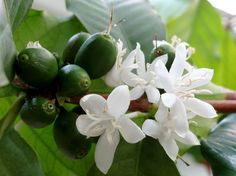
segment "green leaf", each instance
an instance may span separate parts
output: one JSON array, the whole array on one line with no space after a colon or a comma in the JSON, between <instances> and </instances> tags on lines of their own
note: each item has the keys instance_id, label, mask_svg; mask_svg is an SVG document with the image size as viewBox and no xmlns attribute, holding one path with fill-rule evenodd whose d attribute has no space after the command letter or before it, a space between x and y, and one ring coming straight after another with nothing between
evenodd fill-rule
<instances>
[{"instance_id":1,"label":"green leaf","mask_svg":"<svg viewBox=\"0 0 236 176\"><path fill-rule=\"evenodd\" d=\"M17 88L10 84L6 86L0 88L0 98L3 97L11 96L16 95L21 91L21 90Z\"/></svg>"},{"instance_id":2,"label":"green leaf","mask_svg":"<svg viewBox=\"0 0 236 176\"><path fill-rule=\"evenodd\" d=\"M0 18L1 16L0 23L0 87L8 85L13 78L14 74L13 67L13 63L15 58L16 52L14 43L12 37L11 28L8 19L8 15L6 9L5 2L4 0L0 0Z\"/></svg>"},{"instance_id":3,"label":"green leaf","mask_svg":"<svg viewBox=\"0 0 236 176\"><path fill-rule=\"evenodd\" d=\"M19 28L15 31L14 36L15 42L16 40L16 45L18 50L24 49L29 41L39 41L42 46L53 52L57 52L60 57L62 53L66 43L69 38L74 34L81 31L85 31L84 27L81 25L77 19L73 17L67 18L60 18L60 19L47 13L40 11L31 10L26 18Z\"/></svg>"},{"instance_id":4,"label":"green leaf","mask_svg":"<svg viewBox=\"0 0 236 176\"><path fill-rule=\"evenodd\" d=\"M144 52L147 56L153 47L152 42L156 36L160 41L166 38L165 27L159 16L151 7L151 6L147 1L143 0L130 1L120 0L112 1L114 0L92 0L88 1L80 0L66 0L67 8L75 14L90 33L105 31L108 28L109 18L113 4L114 4L114 8L113 23L116 23L121 20L125 18L125 21L118 24L112 29L111 34L113 36L117 39L120 38L124 43L128 50L131 50L135 48L138 41L141 45Z\"/></svg>"},{"instance_id":5,"label":"green leaf","mask_svg":"<svg viewBox=\"0 0 236 176\"><path fill-rule=\"evenodd\" d=\"M6 4L9 17L12 29L12 31L16 31L15 30L20 24L28 12L30 7L31 7L33 0L4 0Z\"/></svg>"},{"instance_id":6,"label":"green leaf","mask_svg":"<svg viewBox=\"0 0 236 176\"><path fill-rule=\"evenodd\" d=\"M187 40L196 50L196 54L193 57L193 62L199 66L209 67L212 68L212 66L216 66L221 56L218 52L221 46L221 38L223 35L223 27L221 23L221 19L219 15L214 8L210 5L208 1L202 0L196 0L198 1L193 1L186 12L178 18L168 23L168 27L170 35L171 36L175 34L182 38L183 40Z\"/></svg>"},{"instance_id":7,"label":"green leaf","mask_svg":"<svg viewBox=\"0 0 236 176\"><path fill-rule=\"evenodd\" d=\"M46 176L85 176L91 166L93 165L94 161L94 157L93 150L84 158L80 160L71 160L69 159L63 154L58 150L53 138L52 126L46 127L48 128L38 129L34 129L29 127L24 124L22 124L22 121L16 126L19 127L19 132L31 146L38 154L40 162L42 166Z\"/></svg>"},{"instance_id":8,"label":"green leaf","mask_svg":"<svg viewBox=\"0 0 236 176\"><path fill-rule=\"evenodd\" d=\"M207 1L203 0L197 0L195 1L191 1L191 3L188 7L185 13L178 17L169 21L167 27L168 25L169 37L176 35L189 43L193 47L196 49L196 53L192 57L191 59L196 66L203 67L212 68L215 70L214 73L213 81L226 87L234 89L236 88L236 79L232 79L232 77L236 77L236 71L234 67L236 64L236 60L234 59L236 55L236 49L235 51L236 44L229 32L225 30L220 16L218 11Z\"/></svg>"},{"instance_id":9,"label":"green leaf","mask_svg":"<svg viewBox=\"0 0 236 176\"><path fill-rule=\"evenodd\" d=\"M201 151L203 155L210 163L213 169L214 175L225 176L236 176L236 114L231 114L222 120L211 132L208 137L207 137L201 141Z\"/></svg>"},{"instance_id":10,"label":"green leaf","mask_svg":"<svg viewBox=\"0 0 236 176\"><path fill-rule=\"evenodd\" d=\"M154 7L160 15L164 21L170 21L168 20L173 19L183 14L191 3L191 1L187 0L177 0L179 1L173 0L164 1L162 0L149 0L152 6L154 6Z\"/></svg>"},{"instance_id":11,"label":"green leaf","mask_svg":"<svg viewBox=\"0 0 236 176\"><path fill-rule=\"evenodd\" d=\"M118 146L113 164L109 171L106 175L109 176L166 176L180 176L175 164L172 160L170 160L161 146L158 141L148 137L141 142L136 144L128 144L123 140ZM87 176L103 176L103 174L97 169L95 165L94 165L89 172Z\"/></svg>"},{"instance_id":12,"label":"green leaf","mask_svg":"<svg viewBox=\"0 0 236 176\"><path fill-rule=\"evenodd\" d=\"M39 164L36 154L34 152L30 147L19 135L16 131L11 128L7 132L3 137L0 142L0 175L3 176L44 176L44 175Z\"/></svg>"}]
</instances>

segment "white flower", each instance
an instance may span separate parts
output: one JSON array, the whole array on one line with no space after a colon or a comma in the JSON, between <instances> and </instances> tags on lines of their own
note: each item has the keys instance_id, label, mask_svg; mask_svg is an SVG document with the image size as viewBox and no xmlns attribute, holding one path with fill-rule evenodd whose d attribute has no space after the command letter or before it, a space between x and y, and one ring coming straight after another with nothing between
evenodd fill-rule
<instances>
[{"instance_id":1,"label":"white flower","mask_svg":"<svg viewBox=\"0 0 236 176\"><path fill-rule=\"evenodd\" d=\"M130 119L133 116L129 114L124 114L127 112L130 102L130 96L128 86L123 85L118 87L113 90L106 100L101 96L94 94L86 95L81 99L80 104L83 109L86 113L86 115L80 115L76 122L77 127L80 133L89 137L100 136L96 146L95 155L95 161L97 166L103 173L107 173L112 163L114 156L115 151L120 139L120 134L129 143L136 143L143 139L145 136L141 129Z\"/></svg>"},{"instance_id":2,"label":"white flower","mask_svg":"<svg viewBox=\"0 0 236 176\"><path fill-rule=\"evenodd\" d=\"M198 88L209 83L212 78L213 74L213 70L204 68L198 69L193 68L186 73L185 67L186 65L186 52L182 50L181 44L176 49L176 57L171 67L169 73L163 62L157 61L156 68L157 74L159 78L160 84L160 88L164 89L166 93L161 95L161 99L163 103L166 107L171 108L176 102L178 98L182 104L183 103L187 110L188 111L203 117L212 118L217 116L217 115L213 107L209 104L196 98L195 98L194 94L199 93L204 93L210 91L204 89L202 90Z\"/></svg>"},{"instance_id":3,"label":"white flower","mask_svg":"<svg viewBox=\"0 0 236 176\"><path fill-rule=\"evenodd\" d=\"M176 141L178 141L185 144L192 145L199 145L199 142L197 138L188 128L188 123L182 123L184 116L186 116L185 108L183 107L181 103L176 103L170 110L166 107L161 104L160 105L158 111L155 116L155 120L153 120L149 119L145 121L142 127L142 129L146 135L147 135L154 138L159 140L160 143L170 158L175 161L177 157L179 149L178 145L177 145Z\"/></svg>"},{"instance_id":4,"label":"white flower","mask_svg":"<svg viewBox=\"0 0 236 176\"><path fill-rule=\"evenodd\" d=\"M121 79L121 74L122 70L130 70L137 66L134 63L134 59L133 55L136 54L133 52L132 51L124 61L123 58L126 52L126 49L123 49L123 44L121 40L118 40L117 44L117 48L118 52L115 64L114 65L110 71L103 77L103 79L107 85L111 87L115 87L123 84L122 80Z\"/></svg>"},{"instance_id":5,"label":"white flower","mask_svg":"<svg viewBox=\"0 0 236 176\"><path fill-rule=\"evenodd\" d=\"M42 47L39 42L40 41L34 41L36 42L31 41L29 42L28 43L26 48L42 48Z\"/></svg>"},{"instance_id":6,"label":"white flower","mask_svg":"<svg viewBox=\"0 0 236 176\"><path fill-rule=\"evenodd\" d=\"M135 55L133 56L135 59L135 63L137 64L137 68L134 70L125 70L121 72L121 76L122 80L124 83L132 88L130 92L131 96L131 100L135 100L139 98L145 93L146 93L149 102L152 103L158 103L160 96L159 90L157 89L158 85L158 79L155 70L156 61L159 60L163 62L167 59L167 55L164 55L155 59L152 63L153 64L145 64L145 58L143 53L140 48L140 46L137 42L137 46L135 50Z\"/></svg>"}]
</instances>

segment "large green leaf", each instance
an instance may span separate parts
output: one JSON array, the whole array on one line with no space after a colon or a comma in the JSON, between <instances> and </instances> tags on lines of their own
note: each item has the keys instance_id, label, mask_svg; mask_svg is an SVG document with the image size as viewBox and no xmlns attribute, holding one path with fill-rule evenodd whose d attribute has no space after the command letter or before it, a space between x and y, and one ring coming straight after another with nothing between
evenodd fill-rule
<instances>
[{"instance_id":1,"label":"large green leaf","mask_svg":"<svg viewBox=\"0 0 236 176\"><path fill-rule=\"evenodd\" d=\"M214 174L214 175L218 176L236 176L236 114L231 114L225 118L213 129L209 135L209 136L202 140L201 145L201 150L204 157L209 161L212 166Z\"/></svg>"},{"instance_id":2,"label":"large green leaf","mask_svg":"<svg viewBox=\"0 0 236 176\"><path fill-rule=\"evenodd\" d=\"M228 32L224 30L219 13L217 11L208 1L202 0L196 0L192 1L185 13L178 17L169 21L168 24L169 38L173 35L177 35L189 43L196 49L196 53L192 56L192 60L196 65L200 67L204 67L213 68L215 72L213 80L217 83L227 87L235 89L236 87L236 80L231 78L236 77L236 71L234 67L236 64L236 60L234 59L236 56L236 49L235 51L236 44Z\"/></svg>"},{"instance_id":3,"label":"large green leaf","mask_svg":"<svg viewBox=\"0 0 236 176\"><path fill-rule=\"evenodd\" d=\"M20 137L18 133L17 133L12 128L7 131L3 137L0 142L0 175L3 176L44 176L44 175L40 166L36 155L34 152L26 142Z\"/></svg>"},{"instance_id":4,"label":"large green leaf","mask_svg":"<svg viewBox=\"0 0 236 176\"><path fill-rule=\"evenodd\" d=\"M4 0L0 0L0 18L1 16L0 23L0 87L8 85L11 80L12 79L14 74L13 69L13 64L16 52L14 43L12 38L11 27L8 20L8 16L6 8L6 5Z\"/></svg>"},{"instance_id":5,"label":"large green leaf","mask_svg":"<svg viewBox=\"0 0 236 176\"><path fill-rule=\"evenodd\" d=\"M42 129L34 129L29 127L24 124L17 124L18 128L20 125L19 131L21 134L25 139L38 154L40 162L42 166L46 176L85 176L89 169L92 165L94 163L94 159L93 150L84 158L81 160L71 160L69 159L63 154L58 150L53 138L52 126Z\"/></svg>"},{"instance_id":6,"label":"large green leaf","mask_svg":"<svg viewBox=\"0 0 236 176\"><path fill-rule=\"evenodd\" d=\"M6 4L9 17L12 29L12 31L16 31L15 30L20 24L28 12L30 7L31 7L33 0L4 0Z\"/></svg>"},{"instance_id":7,"label":"large green leaf","mask_svg":"<svg viewBox=\"0 0 236 176\"><path fill-rule=\"evenodd\" d=\"M160 40L164 40L166 36L165 27L159 16L151 7L147 1L143 0L128 1L124 0L115 0L117 1L109 0L91 0L87 1L81 0L66 0L67 8L74 13L80 20L89 32L92 33L104 31L108 28L109 17L114 3L114 7L113 24L125 18L125 22L122 22L112 29L111 35L118 39L119 38L123 41L128 50L134 49L138 41L141 45L144 52L148 55L153 46L151 41L156 37Z\"/></svg>"},{"instance_id":8,"label":"large green leaf","mask_svg":"<svg viewBox=\"0 0 236 176\"><path fill-rule=\"evenodd\" d=\"M141 142L137 144L127 144L124 140L119 144L116 152L114 161L112 166L106 176L168 176L180 176L175 164L172 160L170 160L161 146L158 141L148 137ZM88 176L103 176L103 174L97 169L95 165L89 170Z\"/></svg>"},{"instance_id":9,"label":"large green leaf","mask_svg":"<svg viewBox=\"0 0 236 176\"><path fill-rule=\"evenodd\" d=\"M191 2L192 1L186 0L169 0L165 1L161 0L149 0L151 4L158 12L162 18L163 20L167 21L171 19L175 18L183 14L188 7Z\"/></svg>"},{"instance_id":10,"label":"large green leaf","mask_svg":"<svg viewBox=\"0 0 236 176\"><path fill-rule=\"evenodd\" d=\"M80 31L84 31L85 29L83 27L76 18L70 17L72 18L65 18L67 19L62 18L60 19L54 16L49 14L42 11L39 11L31 10L26 18L19 28L15 31L14 36L14 37L18 51L26 47L27 43L30 41L39 41L42 45L48 49L53 52L57 52L60 56L62 54L63 50L68 39L74 34Z\"/></svg>"}]
</instances>

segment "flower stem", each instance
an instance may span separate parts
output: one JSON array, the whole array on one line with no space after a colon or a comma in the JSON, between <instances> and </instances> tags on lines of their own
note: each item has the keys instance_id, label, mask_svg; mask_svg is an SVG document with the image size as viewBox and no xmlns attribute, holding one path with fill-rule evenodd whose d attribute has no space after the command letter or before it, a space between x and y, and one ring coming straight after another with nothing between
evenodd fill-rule
<instances>
[{"instance_id":1,"label":"flower stem","mask_svg":"<svg viewBox=\"0 0 236 176\"><path fill-rule=\"evenodd\" d=\"M3 117L1 118L0 123L0 140L4 134L4 133L9 126L14 122L21 108L25 101L26 94L23 92L21 92L14 103L9 109Z\"/></svg>"}]
</instances>

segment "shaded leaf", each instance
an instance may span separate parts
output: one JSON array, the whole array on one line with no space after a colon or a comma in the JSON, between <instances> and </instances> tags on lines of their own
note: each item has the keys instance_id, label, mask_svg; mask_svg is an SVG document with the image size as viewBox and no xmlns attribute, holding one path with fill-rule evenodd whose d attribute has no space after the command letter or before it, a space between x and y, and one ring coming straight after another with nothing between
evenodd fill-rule
<instances>
[{"instance_id":1,"label":"shaded leaf","mask_svg":"<svg viewBox=\"0 0 236 176\"><path fill-rule=\"evenodd\" d=\"M27 14L32 4L33 0L5 0L10 21L12 29L12 31L16 31L15 30L20 24L24 18Z\"/></svg>"},{"instance_id":2,"label":"shaded leaf","mask_svg":"<svg viewBox=\"0 0 236 176\"><path fill-rule=\"evenodd\" d=\"M53 138L52 126L46 127L48 128L38 129L34 129L27 126L21 121L17 126L19 129L20 134L21 134L34 150L38 153L39 159L46 176L85 176L89 169L92 165L94 163L94 159L93 150L84 158L80 160L73 160L69 159L63 154L58 150Z\"/></svg>"},{"instance_id":3,"label":"shaded leaf","mask_svg":"<svg viewBox=\"0 0 236 176\"><path fill-rule=\"evenodd\" d=\"M106 1L98 0L91 0L87 1L81 0L66 0L67 8L75 14L90 33L94 33L104 31L108 28L109 18L112 8L114 3L114 8L113 23L116 23L121 20L125 18L125 21L120 23L112 29L111 34L113 36L117 39L120 38L124 43L128 50L133 50L136 46L137 41L142 45L142 50L148 55L152 48L153 48L152 41L156 36L159 40L163 40L166 36L165 27L159 16L151 7L147 1L143 0L134 0L130 1L120 0L112 1L114 0L104 0Z\"/></svg>"},{"instance_id":4,"label":"shaded leaf","mask_svg":"<svg viewBox=\"0 0 236 176\"><path fill-rule=\"evenodd\" d=\"M0 0L0 18L1 16L0 25L0 87L8 85L12 79L14 75L13 67L13 63L15 58L16 52L14 43L12 37L11 28L8 19L8 15L6 9L5 2L4 0Z\"/></svg>"},{"instance_id":5,"label":"shaded leaf","mask_svg":"<svg viewBox=\"0 0 236 176\"><path fill-rule=\"evenodd\" d=\"M69 38L74 34L81 31L85 31L84 27L81 25L77 19L72 17L68 18L60 18L60 19L47 13L45 13L41 11L31 10L26 18L19 28L15 31L14 36L14 38L16 42L17 49L20 50L26 47L27 43L30 41L39 41L42 46L43 46L52 52L57 52L60 57L62 53L66 43Z\"/></svg>"},{"instance_id":6,"label":"shaded leaf","mask_svg":"<svg viewBox=\"0 0 236 176\"><path fill-rule=\"evenodd\" d=\"M208 136L201 141L201 151L203 155L210 163L212 167L214 174L214 175L218 176L235 176L236 174L236 114L231 114L223 119L210 133L209 136Z\"/></svg>"},{"instance_id":7,"label":"shaded leaf","mask_svg":"<svg viewBox=\"0 0 236 176\"><path fill-rule=\"evenodd\" d=\"M44 175L39 164L36 154L34 152L26 142L20 137L18 133L17 133L12 128L7 131L3 137L0 142L0 175L3 176L44 176Z\"/></svg>"},{"instance_id":8,"label":"shaded leaf","mask_svg":"<svg viewBox=\"0 0 236 176\"><path fill-rule=\"evenodd\" d=\"M168 175L173 176L180 176L175 164L172 160L170 160L161 146L158 141L148 137L141 142L137 144L129 144L124 141L121 142L118 147L116 152L114 161L112 166L109 171L106 175L109 176L166 176ZM89 170L88 176L103 176L103 174L97 169L95 165Z\"/></svg>"}]
</instances>

